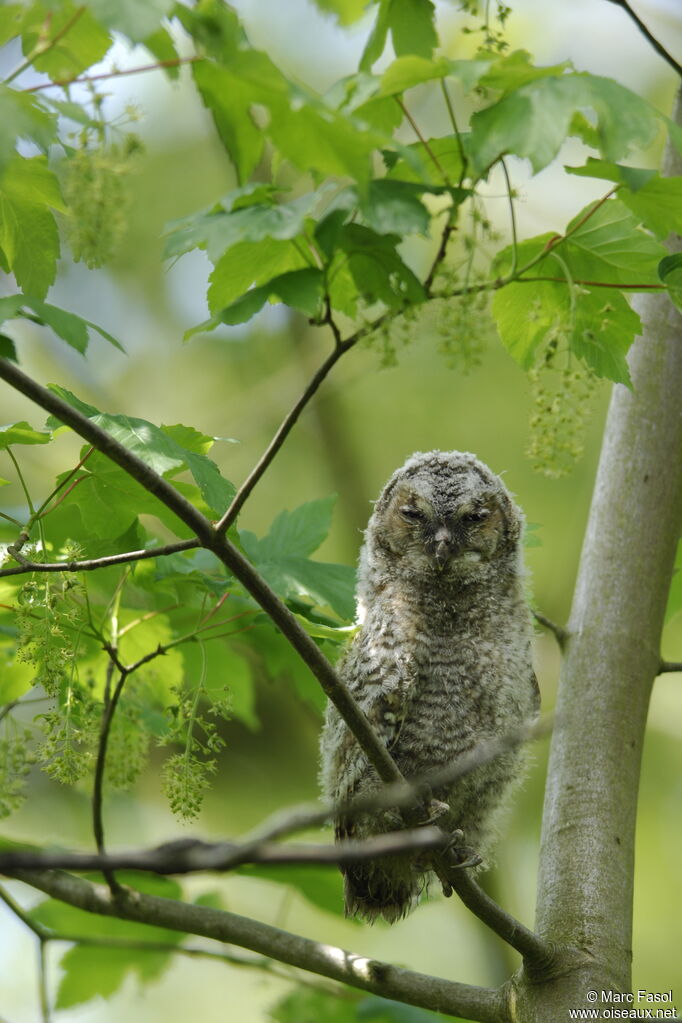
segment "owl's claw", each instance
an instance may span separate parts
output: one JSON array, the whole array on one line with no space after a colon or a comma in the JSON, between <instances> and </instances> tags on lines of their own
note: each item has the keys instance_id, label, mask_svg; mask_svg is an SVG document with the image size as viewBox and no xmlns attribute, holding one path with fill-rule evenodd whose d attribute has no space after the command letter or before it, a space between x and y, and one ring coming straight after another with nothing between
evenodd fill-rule
<instances>
[{"instance_id":1,"label":"owl's claw","mask_svg":"<svg viewBox=\"0 0 682 1023\"><path fill-rule=\"evenodd\" d=\"M426 817L425 824L432 825L436 825L451 813L450 805L440 800L434 798L430 798L425 805Z\"/></svg>"},{"instance_id":2,"label":"owl's claw","mask_svg":"<svg viewBox=\"0 0 682 1023\"><path fill-rule=\"evenodd\" d=\"M455 829L451 834L449 843L445 851L449 866L456 869L465 869L475 867L482 863L482 858L473 847L463 844L464 832L459 829Z\"/></svg>"}]
</instances>

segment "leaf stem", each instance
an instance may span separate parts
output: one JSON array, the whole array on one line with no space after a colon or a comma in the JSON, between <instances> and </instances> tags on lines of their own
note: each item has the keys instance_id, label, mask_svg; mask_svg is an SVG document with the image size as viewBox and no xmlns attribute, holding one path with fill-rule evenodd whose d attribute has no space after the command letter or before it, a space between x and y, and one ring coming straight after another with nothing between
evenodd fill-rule
<instances>
[{"instance_id":1,"label":"leaf stem","mask_svg":"<svg viewBox=\"0 0 682 1023\"><path fill-rule=\"evenodd\" d=\"M512 186L509 173L504 158L501 158L500 162L505 179L509 205L512 240L512 264L510 272L513 276L516 272L518 263L518 248L517 229Z\"/></svg>"},{"instance_id":2,"label":"leaf stem","mask_svg":"<svg viewBox=\"0 0 682 1023\"><path fill-rule=\"evenodd\" d=\"M438 158L429 144L422 134L416 122L410 113L404 102L399 96L395 96L394 98L413 130L415 134L441 175L445 184L450 187L451 185L449 178Z\"/></svg>"}]
</instances>

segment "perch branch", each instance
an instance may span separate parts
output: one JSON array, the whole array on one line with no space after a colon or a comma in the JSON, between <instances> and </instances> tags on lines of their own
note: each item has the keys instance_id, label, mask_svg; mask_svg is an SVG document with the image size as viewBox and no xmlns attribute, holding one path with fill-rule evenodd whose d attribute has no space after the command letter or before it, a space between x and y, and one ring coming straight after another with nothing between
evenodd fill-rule
<instances>
[{"instance_id":1,"label":"perch branch","mask_svg":"<svg viewBox=\"0 0 682 1023\"><path fill-rule=\"evenodd\" d=\"M15 871L14 877L66 903L95 914L140 922L202 936L247 949L273 959L383 997L483 1023L508 1023L505 992L458 983L395 967L228 912L181 902L128 890L113 899L108 888L59 871Z\"/></svg>"},{"instance_id":2,"label":"perch branch","mask_svg":"<svg viewBox=\"0 0 682 1023\"><path fill-rule=\"evenodd\" d=\"M0 853L0 873L11 872L17 869L39 870L64 869L77 872L100 870L106 874L118 870L150 871L162 875L186 874L205 871L226 872L247 864L292 865L343 865L399 855L404 853L443 850L449 843L449 837L436 827L426 827L415 830L405 830L378 835L369 839L326 844L283 845L274 843L244 843L226 842L210 843L192 839L172 841L150 849L120 853L97 853L51 852L15 849Z\"/></svg>"}]
</instances>

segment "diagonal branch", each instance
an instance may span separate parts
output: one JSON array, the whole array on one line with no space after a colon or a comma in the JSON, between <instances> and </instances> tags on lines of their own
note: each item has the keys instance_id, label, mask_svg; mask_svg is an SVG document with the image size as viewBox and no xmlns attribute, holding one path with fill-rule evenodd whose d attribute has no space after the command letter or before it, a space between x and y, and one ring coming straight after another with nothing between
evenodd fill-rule
<instances>
[{"instance_id":1,"label":"diagonal branch","mask_svg":"<svg viewBox=\"0 0 682 1023\"><path fill-rule=\"evenodd\" d=\"M319 942L228 912L131 891L112 897L109 889L59 871L30 872L15 871L13 876L57 899L91 913L149 924L213 939L253 951L290 965L383 997L483 1023L509 1023L505 989L495 990L454 982L404 969Z\"/></svg>"},{"instance_id":2,"label":"diagonal branch","mask_svg":"<svg viewBox=\"0 0 682 1023\"><path fill-rule=\"evenodd\" d=\"M280 630L312 672L346 723L381 780L386 783L405 782L395 762L347 687L341 680L330 663L296 618L242 554L219 530L164 479L109 434L56 395L43 387L6 359L0 359L0 377L40 406L53 414L122 468L177 515L196 535L202 546L214 553L252 596ZM446 889L460 890L469 908L525 956L544 961L549 955L548 946L493 903L472 879L462 880L464 872L452 868L452 863L437 855L433 864ZM403 812L406 824L411 827L423 823L414 804ZM345 349L338 345L334 354ZM354 344L359 333L352 340Z\"/></svg>"},{"instance_id":3,"label":"diagonal branch","mask_svg":"<svg viewBox=\"0 0 682 1023\"><path fill-rule=\"evenodd\" d=\"M333 350L321 365L280 425L267 448L245 481L239 489L226 512L217 524L216 529L219 534L226 532L236 519L242 507L280 449L303 410L315 394L331 370L339 360L358 340L358 334L341 342L332 323L336 339L336 344ZM328 314L328 322L332 322Z\"/></svg>"},{"instance_id":4,"label":"diagonal branch","mask_svg":"<svg viewBox=\"0 0 682 1023\"><path fill-rule=\"evenodd\" d=\"M620 7L628 14L640 31L658 54L662 57L677 74L682 77L682 67L651 32L646 25L630 5L627 0L610 0L610 2Z\"/></svg>"}]
</instances>

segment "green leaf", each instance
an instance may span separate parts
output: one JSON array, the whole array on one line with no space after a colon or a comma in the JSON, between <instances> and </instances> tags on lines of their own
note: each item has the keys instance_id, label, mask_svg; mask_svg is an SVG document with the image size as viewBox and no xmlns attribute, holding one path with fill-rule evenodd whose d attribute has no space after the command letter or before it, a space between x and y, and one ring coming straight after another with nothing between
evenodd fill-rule
<instances>
[{"instance_id":1,"label":"green leaf","mask_svg":"<svg viewBox=\"0 0 682 1023\"><path fill-rule=\"evenodd\" d=\"M658 268L658 272L660 279L666 286L671 299L678 307L682 309L682 254L676 253L663 258L659 264Z\"/></svg>"},{"instance_id":2,"label":"green leaf","mask_svg":"<svg viewBox=\"0 0 682 1023\"><path fill-rule=\"evenodd\" d=\"M448 77L455 77L467 92L474 87L490 67L493 61L487 59L467 60L453 60L443 57L431 60L418 56L400 56L386 70L381 77L379 95L384 96L394 96L423 83Z\"/></svg>"},{"instance_id":3,"label":"green leaf","mask_svg":"<svg viewBox=\"0 0 682 1023\"><path fill-rule=\"evenodd\" d=\"M422 284L401 259L396 250L398 237L394 235L380 235L370 229L357 224L347 224L339 231L338 246L346 256L348 269L358 291L369 304L379 301L390 307L399 308L406 303L420 303L426 299Z\"/></svg>"},{"instance_id":4,"label":"green leaf","mask_svg":"<svg viewBox=\"0 0 682 1023\"><path fill-rule=\"evenodd\" d=\"M366 0L313 0L316 7L323 12L332 14L340 25L344 26L352 24L359 20L363 16L366 6Z\"/></svg>"},{"instance_id":5,"label":"green leaf","mask_svg":"<svg viewBox=\"0 0 682 1023\"><path fill-rule=\"evenodd\" d=\"M431 0L391 0L389 16L393 46L396 54L399 57L405 54L416 54L424 58L431 58L434 49L438 44L438 38L435 26L435 7Z\"/></svg>"},{"instance_id":6,"label":"green leaf","mask_svg":"<svg viewBox=\"0 0 682 1023\"><path fill-rule=\"evenodd\" d=\"M462 159L462 148L454 135L429 139L426 143L419 142L404 148L405 156L401 157L389 168L387 179L421 183L425 191L440 191L444 184L444 175L452 182L457 182L462 178L464 167ZM470 193L463 190L458 190L462 200ZM467 136L463 133L460 140L465 144Z\"/></svg>"},{"instance_id":7,"label":"green leaf","mask_svg":"<svg viewBox=\"0 0 682 1023\"><path fill-rule=\"evenodd\" d=\"M34 143L44 152L57 137L57 116L46 111L34 96L14 90L0 83L0 172L14 155L17 139L25 139Z\"/></svg>"},{"instance_id":8,"label":"green leaf","mask_svg":"<svg viewBox=\"0 0 682 1023\"><path fill-rule=\"evenodd\" d=\"M586 108L595 112L596 128L587 143L597 146L604 157L613 161L627 155L634 146L645 148L653 142L658 131L661 115L639 96L610 79L583 73L569 73L559 76L549 76L528 83L510 92L496 103L472 116L468 151L474 168L481 175L485 174L493 163L507 152L529 159L535 174L554 159L564 141L575 114Z\"/></svg>"},{"instance_id":9,"label":"green leaf","mask_svg":"<svg viewBox=\"0 0 682 1023\"><path fill-rule=\"evenodd\" d=\"M168 63L179 59L178 52L170 35L165 28L159 28L143 40L143 45L159 62L169 64L163 69L170 80L178 80L180 73L179 63L174 65Z\"/></svg>"},{"instance_id":10,"label":"green leaf","mask_svg":"<svg viewBox=\"0 0 682 1023\"><path fill-rule=\"evenodd\" d=\"M253 731L257 731L261 726L256 711L255 688L249 663L224 639L211 639L211 631L204 633L200 643L183 644L182 649L186 684L193 690L201 677L209 700L222 701L228 696L231 715ZM248 619L241 618L235 622L214 630L215 634L241 628ZM220 618L229 617L228 604Z\"/></svg>"},{"instance_id":11,"label":"green leaf","mask_svg":"<svg viewBox=\"0 0 682 1023\"><path fill-rule=\"evenodd\" d=\"M314 905L337 916L343 914L343 903L342 880L339 872L321 868L278 865L273 867L258 864L241 867L237 873L250 877L255 877L271 882L292 887ZM302 1023L299 1019L295 1023Z\"/></svg>"},{"instance_id":12,"label":"green leaf","mask_svg":"<svg viewBox=\"0 0 682 1023\"><path fill-rule=\"evenodd\" d=\"M384 998L372 996L361 1001L357 1008L357 1021L371 1020L375 1023L437 1023L443 1019L440 1014ZM457 1019L452 1022L457 1023Z\"/></svg>"},{"instance_id":13,"label":"green leaf","mask_svg":"<svg viewBox=\"0 0 682 1023\"><path fill-rule=\"evenodd\" d=\"M122 32L132 41L144 43L147 38L158 29L161 21L170 12L175 0L89 0L89 5L100 22L108 28Z\"/></svg>"},{"instance_id":14,"label":"green leaf","mask_svg":"<svg viewBox=\"0 0 682 1023\"><path fill-rule=\"evenodd\" d=\"M293 308L298 309L310 318L317 316L320 310L320 304L324 294L324 276L321 270L314 268L307 268L289 272L273 279L263 286L253 289L219 313L220 322L227 324L235 324L247 321L261 309L267 300L278 300Z\"/></svg>"},{"instance_id":15,"label":"green leaf","mask_svg":"<svg viewBox=\"0 0 682 1023\"><path fill-rule=\"evenodd\" d=\"M87 7L79 7L70 0L64 0L57 6L40 2L33 3L25 16L22 32L22 45L25 56L33 52L37 45L46 42L46 52L35 57L31 63L37 70L46 74L55 81L77 77L84 70L102 59L111 46L111 39Z\"/></svg>"},{"instance_id":16,"label":"green leaf","mask_svg":"<svg viewBox=\"0 0 682 1023\"><path fill-rule=\"evenodd\" d=\"M61 934L75 934L95 937L167 943L170 951L127 949L75 947L69 950L60 961L64 971L57 994L57 1008L64 1008L87 1001L96 996L108 997L117 990L128 974L136 973L139 979L147 981L158 977L171 962L174 948L185 936L180 932L91 914L49 898L30 911L30 916L39 924ZM116 872L120 882L142 892L172 899L179 899L182 891L177 883L164 878L126 872Z\"/></svg>"},{"instance_id":17,"label":"green leaf","mask_svg":"<svg viewBox=\"0 0 682 1023\"><path fill-rule=\"evenodd\" d=\"M239 182L246 181L254 171L261 157L265 138L263 133L254 122L250 109L248 88L242 79L228 68L206 61L193 65L192 73L205 106L210 110L219 136L234 166Z\"/></svg>"},{"instance_id":18,"label":"green leaf","mask_svg":"<svg viewBox=\"0 0 682 1023\"><path fill-rule=\"evenodd\" d=\"M49 443L52 438L52 432L38 431L32 428L28 422L23 421L11 424L0 426L0 449L5 449L11 445L20 444L26 444L28 445Z\"/></svg>"},{"instance_id":19,"label":"green leaf","mask_svg":"<svg viewBox=\"0 0 682 1023\"><path fill-rule=\"evenodd\" d=\"M65 952L59 961L60 968L63 972L57 989L56 1009L65 1009L87 1002L96 997L107 999L117 992L129 974L136 973L140 979L150 980L158 978L171 963L174 951L162 952L157 949L146 950L109 947L102 948L77 945Z\"/></svg>"},{"instance_id":20,"label":"green leaf","mask_svg":"<svg viewBox=\"0 0 682 1023\"><path fill-rule=\"evenodd\" d=\"M369 36L360 60L359 71L369 71L373 65L381 56L385 48L390 22L390 0L379 0L376 21Z\"/></svg>"},{"instance_id":21,"label":"green leaf","mask_svg":"<svg viewBox=\"0 0 682 1023\"><path fill-rule=\"evenodd\" d=\"M12 271L19 286L27 293L42 299L55 278L57 259L60 251L57 227L49 207L58 204L62 208L56 180L47 168L43 157L25 158L17 154L6 165L0 180L0 246L8 268Z\"/></svg>"},{"instance_id":22,"label":"green leaf","mask_svg":"<svg viewBox=\"0 0 682 1023\"><path fill-rule=\"evenodd\" d=\"M18 358L14 342L11 338L0 332L0 358L4 358L14 362L18 362Z\"/></svg>"},{"instance_id":23,"label":"green leaf","mask_svg":"<svg viewBox=\"0 0 682 1023\"><path fill-rule=\"evenodd\" d=\"M216 263L225 251L242 241L257 242L265 239L290 240L302 232L305 221L321 198L317 192L310 192L286 204L258 203L228 211L223 208L214 209L170 224L164 254L166 258L177 256L194 248L205 248L211 260ZM230 203L230 195L225 202Z\"/></svg>"},{"instance_id":24,"label":"green leaf","mask_svg":"<svg viewBox=\"0 0 682 1023\"><path fill-rule=\"evenodd\" d=\"M567 173L609 180L619 184L618 199L650 230L660 239L665 239L671 232L682 233L682 177L662 177L653 170L635 168L588 158L587 165L580 167L565 167Z\"/></svg>"},{"instance_id":25,"label":"green leaf","mask_svg":"<svg viewBox=\"0 0 682 1023\"><path fill-rule=\"evenodd\" d=\"M346 621L354 617L354 593L355 577L354 570L347 566L326 564L308 560L308 556L316 550L329 532L334 498L308 502L292 512L283 511L275 519L267 536L259 540L249 531L240 531L240 538L248 557L253 561L273 588L287 599L306 599L318 606L329 607Z\"/></svg>"},{"instance_id":26,"label":"green leaf","mask_svg":"<svg viewBox=\"0 0 682 1023\"><path fill-rule=\"evenodd\" d=\"M306 557L313 553L322 543L330 532L336 496L306 502L293 511L283 511L275 518L266 537L258 543L259 558L269 560L284 556L299 556Z\"/></svg>"},{"instance_id":27,"label":"green leaf","mask_svg":"<svg viewBox=\"0 0 682 1023\"><path fill-rule=\"evenodd\" d=\"M186 468L191 472L209 509L216 515L221 515L234 496L235 490L233 484L222 476L214 462L203 454L183 448L175 438L182 427L160 428L145 420L133 417L98 412L91 406L87 406L65 388L52 385L51 390L78 409L156 472L161 475L174 475ZM123 472L108 459L103 459L104 476L109 477L110 485L120 486L122 478L119 474ZM144 489L129 477L130 483L123 486L124 508L128 508L131 489ZM149 493L144 503L149 504L150 497L155 508L161 503ZM91 459L88 463L88 476L94 476ZM195 431L191 431L192 444L196 443ZM175 483L178 489L182 490L182 485ZM85 484L79 484L80 492ZM112 481L111 476L116 477L116 482ZM100 525L94 531L99 533Z\"/></svg>"},{"instance_id":28,"label":"green leaf","mask_svg":"<svg viewBox=\"0 0 682 1023\"><path fill-rule=\"evenodd\" d=\"M557 65L543 66L539 67L532 64L531 54L524 50L517 50L501 58L495 54L490 54L489 68L479 79L477 84L486 89L500 90L503 94L513 91L530 82L547 77L557 77L572 66L567 62ZM479 61L483 59L485 53L479 53ZM471 85L464 87L470 89Z\"/></svg>"},{"instance_id":29,"label":"green leaf","mask_svg":"<svg viewBox=\"0 0 682 1023\"><path fill-rule=\"evenodd\" d=\"M314 638L327 640L334 643L340 643L345 644L351 640L359 630L359 625L341 626L330 626L314 621L300 614L296 614L295 616L304 629Z\"/></svg>"},{"instance_id":30,"label":"green leaf","mask_svg":"<svg viewBox=\"0 0 682 1023\"><path fill-rule=\"evenodd\" d=\"M13 4L9 3L0 8L0 46L4 46L9 40L16 37L20 32L23 19L25 12L25 7L21 4Z\"/></svg>"},{"instance_id":31,"label":"green leaf","mask_svg":"<svg viewBox=\"0 0 682 1023\"><path fill-rule=\"evenodd\" d=\"M76 315L43 302L34 299L26 301L26 305L38 315L45 325L50 326L57 335L82 354L86 351L88 340L88 327L86 322Z\"/></svg>"},{"instance_id":32,"label":"green leaf","mask_svg":"<svg viewBox=\"0 0 682 1023\"><path fill-rule=\"evenodd\" d=\"M513 357L526 369L533 365L537 350L543 347L551 337L563 336L572 351L592 368L597 375L630 386L630 378L625 356L635 337L641 330L641 321L620 292L614 289L590 289L551 282L535 282L531 284L510 284L498 290L493 298L492 309L501 339Z\"/></svg>"},{"instance_id":33,"label":"green leaf","mask_svg":"<svg viewBox=\"0 0 682 1023\"><path fill-rule=\"evenodd\" d=\"M219 258L209 279L208 302L210 310L218 310L227 308L253 285L258 286L286 272L306 268L308 264L297 245L289 241L280 241L267 238L257 242L241 242L231 247Z\"/></svg>"},{"instance_id":34,"label":"green leaf","mask_svg":"<svg viewBox=\"0 0 682 1023\"><path fill-rule=\"evenodd\" d=\"M674 571L669 592L665 616L666 623L672 620L682 609L682 541L678 544Z\"/></svg>"},{"instance_id":35,"label":"green leaf","mask_svg":"<svg viewBox=\"0 0 682 1023\"><path fill-rule=\"evenodd\" d=\"M339 998L330 993L301 986L291 991L273 1006L269 1013L270 1018L277 1023L318 1023L323 1020L327 1023L358 1023L357 1009L359 998L355 993L349 992L349 997Z\"/></svg>"}]
</instances>

